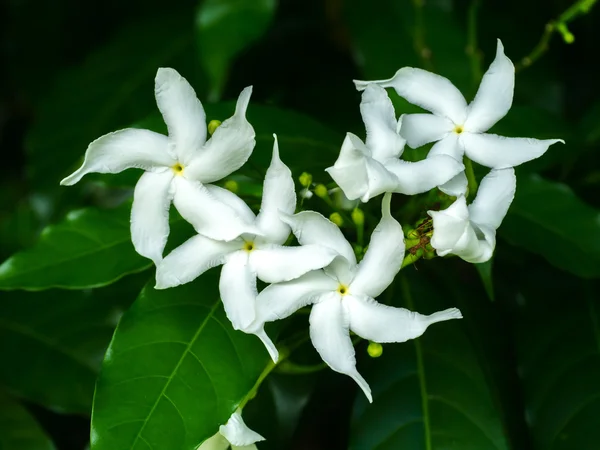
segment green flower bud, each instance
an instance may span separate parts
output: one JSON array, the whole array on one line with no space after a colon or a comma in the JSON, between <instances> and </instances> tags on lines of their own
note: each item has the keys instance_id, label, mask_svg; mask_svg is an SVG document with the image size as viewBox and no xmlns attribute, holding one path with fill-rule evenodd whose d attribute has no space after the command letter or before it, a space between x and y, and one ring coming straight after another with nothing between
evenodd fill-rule
<instances>
[{"instance_id":1,"label":"green flower bud","mask_svg":"<svg viewBox=\"0 0 600 450\"><path fill-rule=\"evenodd\" d=\"M301 184L301 185L307 188L311 186L312 182L312 176L310 173L304 172L300 175L299 180Z\"/></svg>"},{"instance_id":2,"label":"green flower bud","mask_svg":"<svg viewBox=\"0 0 600 450\"><path fill-rule=\"evenodd\" d=\"M370 342L367 349L368 354L373 358L377 358L381 356L383 352L383 348L381 344L374 342Z\"/></svg>"},{"instance_id":3,"label":"green flower bud","mask_svg":"<svg viewBox=\"0 0 600 450\"><path fill-rule=\"evenodd\" d=\"M321 184L319 184L315 187L314 191L315 195L316 195L321 198L328 198L328 191L325 185Z\"/></svg>"},{"instance_id":4,"label":"green flower bud","mask_svg":"<svg viewBox=\"0 0 600 450\"><path fill-rule=\"evenodd\" d=\"M239 186L237 182L233 180L229 180L225 182L224 187L226 189L232 192L233 193L237 193L239 188Z\"/></svg>"},{"instance_id":5,"label":"green flower bud","mask_svg":"<svg viewBox=\"0 0 600 450\"><path fill-rule=\"evenodd\" d=\"M329 218L330 220L339 227L340 227L343 225L344 221L342 217L339 213L335 212L329 216Z\"/></svg>"},{"instance_id":6,"label":"green flower bud","mask_svg":"<svg viewBox=\"0 0 600 450\"><path fill-rule=\"evenodd\" d=\"M357 207L351 212L351 217L355 225L361 227L364 225L364 212L360 209Z\"/></svg>"},{"instance_id":7,"label":"green flower bud","mask_svg":"<svg viewBox=\"0 0 600 450\"><path fill-rule=\"evenodd\" d=\"M208 125L208 131L210 135L214 134L214 133L219 126L220 126L222 122L218 120L211 120Z\"/></svg>"}]
</instances>

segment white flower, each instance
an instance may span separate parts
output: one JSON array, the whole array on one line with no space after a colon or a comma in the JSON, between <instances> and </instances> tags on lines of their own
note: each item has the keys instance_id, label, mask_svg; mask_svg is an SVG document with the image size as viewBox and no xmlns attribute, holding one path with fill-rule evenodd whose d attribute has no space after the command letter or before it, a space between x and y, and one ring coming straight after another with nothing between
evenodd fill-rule
<instances>
[{"instance_id":1,"label":"white flower","mask_svg":"<svg viewBox=\"0 0 600 450\"><path fill-rule=\"evenodd\" d=\"M565 141L558 139L541 140L526 138L510 138L484 133L506 115L512 105L514 86L514 67L510 59L505 56L502 44L498 39L496 56L483 78L475 98L468 106L462 95L448 79L424 70L409 67L401 68L391 79L367 82L363 81L354 81L359 91L374 83L384 87L393 87L398 94L410 102L432 112L434 114L412 114L404 115L400 132L410 147L416 148L431 142L437 141L428 155L450 155L460 161L464 154L472 160L484 166L497 169L513 167L541 156L552 144ZM452 195L458 195L466 191L466 177L461 174L442 190Z\"/></svg>"},{"instance_id":2,"label":"white flower","mask_svg":"<svg viewBox=\"0 0 600 450\"><path fill-rule=\"evenodd\" d=\"M314 304L310 316L310 335L312 343L324 361L335 371L349 375L356 381L371 402L372 398L369 386L356 369L355 352L349 334L350 330L363 338L380 343L401 342L418 337L433 323L462 317L459 310L453 308L426 316L404 309L379 304L374 299L390 285L401 266L405 250L402 227L390 214L390 193L384 196L382 207L382 218L372 235L368 251L358 265L352 248L337 226L316 212L302 212L288 218L292 230L302 245L323 245L334 249L339 256L324 270L313 271L293 281L270 285L261 292L257 299L257 322L252 326L262 331L263 323L284 318L308 304Z\"/></svg>"},{"instance_id":3,"label":"white flower","mask_svg":"<svg viewBox=\"0 0 600 450\"><path fill-rule=\"evenodd\" d=\"M220 280L220 292L226 313L235 328L246 331L255 318L256 278L268 283L292 280L310 271L324 267L336 257L336 253L327 247L315 245L288 247L282 246L290 234L290 227L280 219L279 212L291 214L295 211L296 199L293 179L290 170L279 158L277 140L275 140L272 160L265 177L261 209L256 217L247 205L233 193L213 186L211 192L217 199L228 205L249 223L255 224L261 235L245 234L229 242L215 240L199 234L191 238L164 258L157 266L156 277L156 288L163 289L190 282L210 268L223 264Z\"/></svg>"},{"instance_id":4,"label":"white flower","mask_svg":"<svg viewBox=\"0 0 600 450\"><path fill-rule=\"evenodd\" d=\"M340 154L333 167L326 169L345 194L348 199L353 200L359 198L364 202L384 192L394 192L412 195L425 192L449 180L464 169L462 163L449 156L441 155L416 162L410 162L399 159L403 153L405 141L398 133L401 123L397 123L393 106L385 90L376 84L369 84L363 93L361 104L361 114L366 127L366 143L352 133L348 133L342 145Z\"/></svg>"},{"instance_id":5,"label":"white flower","mask_svg":"<svg viewBox=\"0 0 600 450\"><path fill-rule=\"evenodd\" d=\"M236 411L230 418L226 424L220 426L219 432L201 444L196 450L225 450L231 447L232 450L255 450L258 448L253 444L266 439L246 426L242 418L240 413Z\"/></svg>"},{"instance_id":6,"label":"white flower","mask_svg":"<svg viewBox=\"0 0 600 450\"><path fill-rule=\"evenodd\" d=\"M516 176L513 168L491 170L488 175L482 179L477 195L473 202L467 206L465 197L461 196L447 209L440 211L427 211L433 220L433 234L431 240L431 244L439 256L454 254L466 261L474 263L480 263L488 261L491 257L495 248L496 240L496 230L500 225L514 197L516 188Z\"/></svg>"},{"instance_id":7,"label":"white flower","mask_svg":"<svg viewBox=\"0 0 600 450\"><path fill-rule=\"evenodd\" d=\"M160 261L169 233L169 209L172 202L183 217L194 226L197 231L215 239L231 240L244 232L253 231L232 208L222 203L204 183L210 183L221 179L241 167L248 159L255 145L255 132L245 117L252 89L249 87L243 90L237 102L235 114L221 124L208 141L205 112L192 87L178 72L169 68L159 68L155 80L155 95L157 104L168 127L169 137L145 129L126 129L107 134L92 142L87 149L83 165L75 172L61 181L61 185L74 185L87 173L117 173L129 168L141 168L146 170L135 187L131 216L131 231L133 244L138 253L156 262Z\"/></svg>"}]
</instances>

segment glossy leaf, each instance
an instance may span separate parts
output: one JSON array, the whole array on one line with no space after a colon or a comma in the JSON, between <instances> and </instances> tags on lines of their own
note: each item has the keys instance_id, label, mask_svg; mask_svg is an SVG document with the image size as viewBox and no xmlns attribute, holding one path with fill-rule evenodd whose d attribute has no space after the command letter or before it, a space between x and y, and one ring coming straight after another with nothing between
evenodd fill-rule
<instances>
[{"instance_id":1,"label":"glossy leaf","mask_svg":"<svg viewBox=\"0 0 600 450\"><path fill-rule=\"evenodd\" d=\"M261 37L270 23L276 9L276 0L204 0L200 5L196 19L197 38L200 50L200 59L210 81L212 100L218 100L226 83L230 66L237 55Z\"/></svg>"},{"instance_id":2,"label":"glossy leaf","mask_svg":"<svg viewBox=\"0 0 600 450\"><path fill-rule=\"evenodd\" d=\"M226 318L218 294L218 268L183 286L162 291L154 290L152 282L144 289L132 307L122 318L107 352L96 388L92 420L92 450L132 450L152 448L166 450L192 450L216 432L250 391L270 358L258 338L234 330Z\"/></svg>"},{"instance_id":3,"label":"glossy leaf","mask_svg":"<svg viewBox=\"0 0 600 450\"><path fill-rule=\"evenodd\" d=\"M140 274L136 277L130 277L108 288L89 291L72 291L50 290L42 292L30 292L16 291L2 294L0 298L0 359L7 370L0 370L0 383L18 395L52 410L67 413L90 414L94 385L104 353L120 316L137 294L146 277Z\"/></svg>"},{"instance_id":4,"label":"glossy leaf","mask_svg":"<svg viewBox=\"0 0 600 450\"><path fill-rule=\"evenodd\" d=\"M27 410L16 401L4 394L0 392L0 449L13 450L53 450L56 448L40 426Z\"/></svg>"},{"instance_id":5,"label":"glossy leaf","mask_svg":"<svg viewBox=\"0 0 600 450\"><path fill-rule=\"evenodd\" d=\"M516 343L519 366L526 406L526 417L533 436L535 450L596 450L600 441L600 429L597 424L600 413L600 313L600 302L597 283L590 281L583 282L572 276L540 265L536 267L528 267L516 299L519 308L515 311L516 321Z\"/></svg>"},{"instance_id":6,"label":"glossy leaf","mask_svg":"<svg viewBox=\"0 0 600 450\"><path fill-rule=\"evenodd\" d=\"M600 212L584 203L565 185L548 181L536 175L521 175L518 179L516 196L499 231L500 235L509 242L541 255L555 266L579 276L588 278L600 276Z\"/></svg>"},{"instance_id":7,"label":"glossy leaf","mask_svg":"<svg viewBox=\"0 0 600 450\"><path fill-rule=\"evenodd\" d=\"M351 434L350 450L395 450L400 448L415 449L505 450L507 447L498 411L493 402L488 383L480 366L473 347L464 331L465 324L457 320L432 325L421 338L404 343L384 345L383 355L372 362L363 372L373 391L374 403L368 404L360 394L355 404ZM401 297L405 307L424 313L430 313L453 305L443 303L444 293L424 277L411 274L409 280L400 281L404 288L395 295Z\"/></svg>"}]
</instances>

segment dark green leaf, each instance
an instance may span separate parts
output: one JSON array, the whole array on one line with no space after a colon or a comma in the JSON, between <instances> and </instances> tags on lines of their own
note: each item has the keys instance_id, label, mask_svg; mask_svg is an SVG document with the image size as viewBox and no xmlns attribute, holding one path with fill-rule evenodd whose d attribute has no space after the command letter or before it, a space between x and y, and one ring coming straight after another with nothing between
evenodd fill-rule
<instances>
[{"instance_id":1,"label":"dark green leaf","mask_svg":"<svg viewBox=\"0 0 600 450\"><path fill-rule=\"evenodd\" d=\"M274 14L276 6L276 0L204 0L200 5L196 19L197 37L200 49L200 58L203 66L208 75L211 86L211 91L210 95L213 101L219 99L228 77L228 72L233 60L239 53L259 39L265 32Z\"/></svg>"},{"instance_id":2,"label":"dark green leaf","mask_svg":"<svg viewBox=\"0 0 600 450\"><path fill-rule=\"evenodd\" d=\"M53 444L36 421L24 407L4 394L0 392L0 449L7 450L54 450L55 448Z\"/></svg>"},{"instance_id":3,"label":"dark green leaf","mask_svg":"<svg viewBox=\"0 0 600 450\"><path fill-rule=\"evenodd\" d=\"M421 338L406 343L386 345L382 356L374 361L364 372L365 377L372 387L374 400L370 406L363 397L359 396L355 405L350 446L351 450L422 449L503 450L508 449L497 409L493 403L489 385L479 364L472 345L463 330L464 325L457 321L433 324ZM433 283L421 276L410 273L410 288L406 281L401 281L404 306L422 313L429 313L451 306L441 302L445 292L436 289Z\"/></svg>"},{"instance_id":4,"label":"dark green leaf","mask_svg":"<svg viewBox=\"0 0 600 450\"><path fill-rule=\"evenodd\" d=\"M494 287L492 273L492 268L493 260L490 260L484 263L474 264L474 265L479 275L484 286L486 292L490 300L493 301L495 300Z\"/></svg>"},{"instance_id":5,"label":"dark green leaf","mask_svg":"<svg viewBox=\"0 0 600 450\"><path fill-rule=\"evenodd\" d=\"M0 356L3 368L0 372L0 384L4 384L9 390L27 399L59 412L90 414L94 385L104 353L120 315L134 299L146 277L141 275L137 277L130 277L108 288L89 291L72 291L50 290L36 293L19 291L3 293L0 300Z\"/></svg>"},{"instance_id":6,"label":"dark green leaf","mask_svg":"<svg viewBox=\"0 0 600 450\"><path fill-rule=\"evenodd\" d=\"M193 450L203 441L214 434L251 390L268 361L268 354L257 337L233 330L225 316L218 296L218 269L209 272L192 283L177 288L160 291L154 290L151 282L143 291L132 307L122 318L107 352L96 388L92 421L92 450L130 450L154 448L164 450Z\"/></svg>"},{"instance_id":7,"label":"dark green leaf","mask_svg":"<svg viewBox=\"0 0 600 450\"><path fill-rule=\"evenodd\" d=\"M502 225L499 230L501 236L511 243L541 255L554 265L579 276L588 278L600 276L600 213L595 209L585 204L565 185L548 181L536 175L521 175L518 179L516 196Z\"/></svg>"}]
</instances>

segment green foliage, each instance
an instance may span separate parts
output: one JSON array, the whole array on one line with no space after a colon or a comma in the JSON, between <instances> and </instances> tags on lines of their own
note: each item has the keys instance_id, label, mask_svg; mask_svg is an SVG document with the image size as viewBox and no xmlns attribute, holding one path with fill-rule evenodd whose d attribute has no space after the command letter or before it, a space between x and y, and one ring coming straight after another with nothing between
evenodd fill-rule
<instances>
[{"instance_id":1,"label":"green foliage","mask_svg":"<svg viewBox=\"0 0 600 450\"><path fill-rule=\"evenodd\" d=\"M212 270L188 285L163 291L153 290L153 282L146 286L132 307L123 316L107 351L96 389L92 419L92 450L109 450L155 448L179 450L192 450L203 441L213 435L252 391L254 385L269 361L267 353L257 337L233 330L223 311L218 293L218 271Z\"/></svg>"},{"instance_id":2,"label":"green foliage","mask_svg":"<svg viewBox=\"0 0 600 450\"><path fill-rule=\"evenodd\" d=\"M0 449L31 450L56 450L53 444L36 421L24 407L14 400L10 399L6 394L0 392Z\"/></svg>"}]
</instances>

